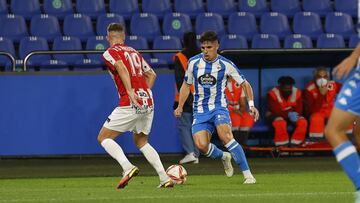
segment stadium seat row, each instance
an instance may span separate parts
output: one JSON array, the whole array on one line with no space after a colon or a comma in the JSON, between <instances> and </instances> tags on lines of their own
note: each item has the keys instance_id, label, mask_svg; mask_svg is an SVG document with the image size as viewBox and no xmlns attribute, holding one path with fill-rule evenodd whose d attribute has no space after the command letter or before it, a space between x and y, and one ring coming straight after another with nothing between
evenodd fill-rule
<instances>
[{"instance_id":1,"label":"stadium seat row","mask_svg":"<svg viewBox=\"0 0 360 203\"><path fill-rule=\"evenodd\" d=\"M228 33L230 34L243 35L249 40L257 33L277 35L280 39L284 39L288 35L293 33L307 35L314 39L324 32L332 34L337 34L341 35L347 40L351 35L355 34L355 30L352 17L347 14L340 12L333 12L326 15L324 28L323 28L319 15L311 12L299 12L294 15L292 30L287 17L283 14L275 12L265 13L261 16L260 25L258 26L254 15L246 12L237 12L230 15L226 26L221 15L214 13L205 13L197 15L195 23L195 31L198 35L205 31L210 30L216 31L220 36ZM123 17L112 13L97 16L96 27L94 30L92 21L89 16L81 14L72 14L65 16L62 29L57 18L51 15L45 14L36 15L31 18L30 25L30 35L33 36L43 37L49 41L59 36L76 36L84 43L89 37L97 35L101 36L106 35L106 28L109 23L116 22L125 25L125 21ZM130 23L130 35L142 36L151 42L156 36L167 35L175 36L182 38L183 33L189 31L193 30L189 15L178 13L165 14L161 30L158 18L155 15L148 13L133 14ZM16 42L29 35L25 20L22 16L11 14L0 16L0 25L8 29L0 29L0 36L9 38Z\"/></svg>"},{"instance_id":2,"label":"stadium seat row","mask_svg":"<svg viewBox=\"0 0 360 203\"><path fill-rule=\"evenodd\" d=\"M296 34L286 36L284 42L284 46L282 46L278 37L270 34L255 34L249 46L245 36L237 35L224 35L220 41L220 50L224 49L271 48L314 48L312 39L306 35ZM51 47L45 38L32 36L33 37L25 37L20 41L18 55L16 54L15 47L11 40L0 36L0 51L7 51L15 57L23 60L30 52L40 50L44 51L51 50L83 50L80 38L75 37L65 36L55 38ZM54 65L61 67L75 66L102 67L103 61L100 54L71 54L54 54L53 56L49 55L36 55L31 57L28 64L31 66L50 67L54 68ZM331 34L321 34L316 41L316 48L345 48L345 42L341 35ZM152 49L181 49L182 45L180 39L174 36L159 36L155 38ZM173 63L172 59L173 53L157 53L153 54L142 54L154 67L167 67ZM109 46L104 36L94 36L87 39L85 50L104 50ZM139 50L144 50L149 49L149 45L146 39L140 36L128 36L126 40L126 44ZM349 39L349 47L355 47L360 40L359 36L356 34ZM4 56L0 56L0 67L10 67L10 60Z\"/></svg>"},{"instance_id":3,"label":"stadium seat row","mask_svg":"<svg viewBox=\"0 0 360 203\"><path fill-rule=\"evenodd\" d=\"M129 0L125 1L113 0L109 0L108 9L106 9L106 5L104 0L74 0L75 4L73 7L72 0L43 0L43 13L53 15L62 19L68 14L79 13L87 15L94 19L98 16L107 12L114 13L124 16L128 20L133 13L152 13L161 19L167 13L176 12L189 14L192 18L201 13L208 12L212 12L227 16L234 12L250 12L259 17L264 13L271 11L283 13L290 17L297 12L302 11L315 12L322 16L329 12L338 11L348 13L353 17L357 17L357 0L303 0L269 0L271 1L263 0L221 0L221 4L218 0L174 0L173 5L171 0L141 0L141 12L138 0ZM11 0L10 6L6 5L6 0L0 0L0 14L13 13L17 15L21 15L28 19L35 15L41 14L41 5L39 0Z\"/></svg>"}]
</instances>

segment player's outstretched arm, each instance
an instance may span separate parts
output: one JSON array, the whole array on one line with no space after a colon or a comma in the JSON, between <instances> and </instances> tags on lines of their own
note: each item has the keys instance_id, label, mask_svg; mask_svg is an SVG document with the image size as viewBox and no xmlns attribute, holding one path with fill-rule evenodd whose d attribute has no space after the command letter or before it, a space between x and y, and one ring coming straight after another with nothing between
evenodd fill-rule
<instances>
[{"instance_id":1,"label":"player's outstretched arm","mask_svg":"<svg viewBox=\"0 0 360 203\"><path fill-rule=\"evenodd\" d=\"M354 66L356 66L357 61L360 55L360 42L355 49L351 54L350 56L346 58L339 64L335 67L333 71L333 75L336 76L337 79L342 79L342 78L347 76Z\"/></svg>"},{"instance_id":2,"label":"player's outstretched arm","mask_svg":"<svg viewBox=\"0 0 360 203\"><path fill-rule=\"evenodd\" d=\"M137 101L137 95L135 94L133 89L132 89L129 75L128 71L125 66L121 60L117 61L116 61L114 65L123 83L129 97L132 102L136 107L141 108L141 106Z\"/></svg>"},{"instance_id":3,"label":"player's outstretched arm","mask_svg":"<svg viewBox=\"0 0 360 203\"><path fill-rule=\"evenodd\" d=\"M252 88L250 84L246 80L241 84L243 89L245 92L246 97L248 102L250 112L254 118L255 121L257 121L259 117L259 113L257 109L254 105L254 96Z\"/></svg>"},{"instance_id":4,"label":"player's outstretched arm","mask_svg":"<svg viewBox=\"0 0 360 203\"><path fill-rule=\"evenodd\" d=\"M179 98L178 107L174 110L174 114L176 117L180 117L183 111L183 106L189 95L190 91L190 85L185 82L183 82L182 86L181 86L179 94Z\"/></svg>"},{"instance_id":5,"label":"player's outstretched arm","mask_svg":"<svg viewBox=\"0 0 360 203\"><path fill-rule=\"evenodd\" d=\"M153 86L156 78L157 76L153 69L149 69L151 70L146 71L144 74L147 86L148 86L148 88L152 89Z\"/></svg>"}]
</instances>

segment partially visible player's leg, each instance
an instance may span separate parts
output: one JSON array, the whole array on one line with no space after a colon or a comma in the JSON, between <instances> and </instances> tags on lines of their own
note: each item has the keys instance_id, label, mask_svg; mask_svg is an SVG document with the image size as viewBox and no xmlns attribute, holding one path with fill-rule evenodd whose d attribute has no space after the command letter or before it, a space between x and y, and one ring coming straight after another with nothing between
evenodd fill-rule
<instances>
[{"instance_id":1,"label":"partially visible player's leg","mask_svg":"<svg viewBox=\"0 0 360 203\"><path fill-rule=\"evenodd\" d=\"M243 174L245 179L244 183L249 184L251 184L256 183L256 179L253 176L251 172L246 159L245 154L241 146L233 137L231 129L229 124L220 124L216 126L219 137L225 145L225 146L232 155L232 156L237 164L240 168Z\"/></svg>"},{"instance_id":2,"label":"partially visible player's leg","mask_svg":"<svg viewBox=\"0 0 360 203\"><path fill-rule=\"evenodd\" d=\"M137 117L134 113L134 109L127 107L116 107L113 111L108 117L103 126L98 136L98 140L107 152L115 159L119 162L123 169L123 176L122 180L118 184L117 188L121 188L125 187L130 179L138 174L139 170L136 166L132 165L126 157L122 149L114 140L118 136L120 135L120 132L124 132L132 130L134 128Z\"/></svg>"},{"instance_id":3,"label":"partially visible player's leg","mask_svg":"<svg viewBox=\"0 0 360 203\"><path fill-rule=\"evenodd\" d=\"M157 152L148 142L148 135L150 132L152 124L154 113L155 112L151 112L140 116L136 123L134 130L134 141L139 150L141 151L149 163L151 164L158 174L160 179L160 183L159 187L165 188L172 187L174 185L170 178L167 175L164 168L159 156Z\"/></svg>"},{"instance_id":4,"label":"partially visible player's leg","mask_svg":"<svg viewBox=\"0 0 360 203\"><path fill-rule=\"evenodd\" d=\"M134 140L136 145L143 154L149 163L151 164L158 174L160 179L160 184L164 184L170 181L170 179L167 175L164 168L159 156L157 152L148 142L148 136L143 133L134 133Z\"/></svg>"},{"instance_id":5,"label":"partially visible player's leg","mask_svg":"<svg viewBox=\"0 0 360 203\"><path fill-rule=\"evenodd\" d=\"M337 160L343 169L352 181L356 189L359 190L360 188L360 160L355 147L348 139L346 135L346 131L349 125L356 119L356 115L350 113L339 109L334 107L330 116L327 126L325 130L325 135L327 139L334 149L333 150Z\"/></svg>"},{"instance_id":6,"label":"partially visible player's leg","mask_svg":"<svg viewBox=\"0 0 360 203\"><path fill-rule=\"evenodd\" d=\"M120 135L120 133L116 131L108 129L109 128L103 127L102 128L98 136L98 140L99 142L109 155L113 157L121 166L123 170L123 178L120 182L117 188L122 188L126 186L128 181L134 176L136 176L138 172L139 171L137 167L131 164L125 155L122 149L114 140L116 137Z\"/></svg>"},{"instance_id":7,"label":"partially visible player's leg","mask_svg":"<svg viewBox=\"0 0 360 203\"><path fill-rule=\"evenodd\" d=\"M231 177L233 174L233 168L231 164L231 156L228 152L224 152L217 147L217 146L210 142L211 137L210 132L214 131L212 125L206 123L204 124L205 123L198 125L193 125L193 132L195 132L194 136L193 134L195 144L202 154L203 153L205 156L210 157L216 159L221 159L223 163L226 176ZM201 129L208 129L206 130L199 130Z\"/></svg>"},{"instance_id":8,"label":"partially visible player's leg","mask_svg":"<svg viewBox=\"0 0 360 203\"><path fill-rule=\"evenodd\" d=\"M231 129L231 125L229 113L228 111L219 109L216 113L215 120L214 120L218 134L220 139L231 154L235 161L239 166L241 170L243 173L245 179L244 183L248 184L252 184L256 182L256 180L253 176L250 170L246 159L245 154L241 146L233 137L233 135Z\"/></svg>"}]
</instances>

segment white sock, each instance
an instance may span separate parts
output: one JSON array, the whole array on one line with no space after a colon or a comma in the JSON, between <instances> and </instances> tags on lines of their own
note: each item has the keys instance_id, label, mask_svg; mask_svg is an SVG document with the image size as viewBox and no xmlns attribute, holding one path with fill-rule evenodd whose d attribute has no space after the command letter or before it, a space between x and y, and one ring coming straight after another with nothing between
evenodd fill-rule
<instances>
[{"instance_id":1,"label":"white sock","mask_svg":"<svg viewBox=\"0 0 360 203\"><path fill-rule=\"evenodd\" d=\"M108 154L118 161L118 162L121 166L124 172L125 172L133 168L134 167L129 161L125 155L121 147L113 140L109 138L102 140L101 144Z\"/></svg>"},{"instance_id":2,"label":"white sock","mask_svg":"<svg viewBox=\"0 0 360 203\"><path fill-rule=\"evenodd\" d=\"M246 171L242 171L244 177L247 178L253 178L253 176L250 170L244 170Z\"/></svg>"},{"instance_id":3,"label":"white sock","mask_svg":"<svg viewBox=\"0 0 360 203\"><path fill-rule=\"evenodd\" d=\"M163 166L159 156L155 149L148 143L141 148L140 149L140 150L144 155L148 162L151 164L158 174L160 179L161 184L162 183L166 181L168 181L169 178L166 173Z\"/></svg>"}]
</instances>

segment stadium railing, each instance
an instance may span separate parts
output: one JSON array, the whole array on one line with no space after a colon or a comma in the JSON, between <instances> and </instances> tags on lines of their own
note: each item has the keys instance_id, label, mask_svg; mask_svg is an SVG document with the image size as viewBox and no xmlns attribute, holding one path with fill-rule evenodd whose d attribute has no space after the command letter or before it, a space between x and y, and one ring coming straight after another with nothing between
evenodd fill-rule
<instances>
[{"instance_id":1,"label":"stadium railing","mask_svg":"<svg viewBox=\"0 0 360 203\"><path fill-rule=\"evenodd\" d=\"M5 55L6 56L11 60L12 68L13 71L16 71L15 60L15 58L8 52L6 52L0 51L0 55Z\"/></svg>"},{"instance_id":2,"label":"stadium railing","mask_svg":"<svg viewBox=\"0 0 360 203\"><path fill-rule=\"evenodd\" d=\"M23 65L23 71L27 71L28 62L31 57L35 55L50 54L100 54L104 53L104 50L100 51L98 50L58 50L54 51L35 51L31 52L24 58ZM151 49L153 50L136 50L139 51L141 53L176 53L180 51L181 50L174 50L166 49L168 50L163 49L161 50Z\"/></svg>"}]
</instances>

